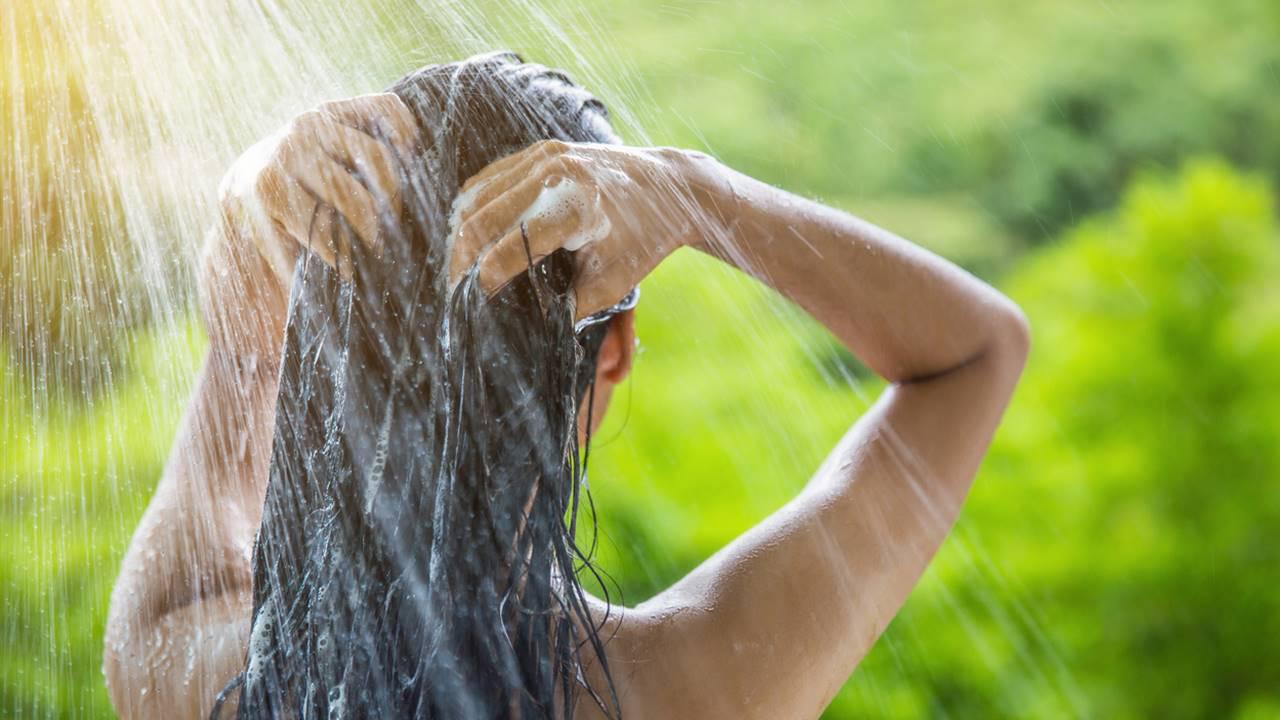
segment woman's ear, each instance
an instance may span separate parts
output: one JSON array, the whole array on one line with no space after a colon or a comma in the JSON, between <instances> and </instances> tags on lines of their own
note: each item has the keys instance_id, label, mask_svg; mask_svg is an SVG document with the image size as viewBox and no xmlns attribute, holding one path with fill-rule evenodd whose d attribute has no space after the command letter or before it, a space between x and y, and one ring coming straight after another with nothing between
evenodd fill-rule
<instances>
[{"instance_id":1,"label":"woman's ear","mask_svg":"<svg viewBox=\"0 0 1280 720\"><path fill-rule=\"evenodd\" d=\"M628 310L610 318L608 330L602 344L597 360L597 379L606 381L616 385L626 378L631 369L636 344L635 339L634 310Z\"/></svg>"}]
</instances>

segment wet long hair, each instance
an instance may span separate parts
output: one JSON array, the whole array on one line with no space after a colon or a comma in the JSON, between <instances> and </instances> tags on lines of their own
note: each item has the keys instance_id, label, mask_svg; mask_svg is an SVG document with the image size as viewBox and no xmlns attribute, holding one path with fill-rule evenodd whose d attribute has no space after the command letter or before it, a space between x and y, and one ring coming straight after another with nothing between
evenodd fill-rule
<instances>
[{"instance_id":1,"label":"wet long hair","mask_svg":"<svg viewBox=\"0 0 1280 720\"><path fill-rule=\"evenodd\" d=\"M449 213L462 182L491 162L542 139L617 143L602 104L563 75L505 53L419 69L391 87L413 112L421 129L421 152L403 168L408 188L401 217L383 219L384 248L377 258L354 242L349 279L305 252L296 270L286 333L269 483L253 560L253 616L245 668L239 679L239 718L446 718L452 720L570 718L576 698L585 692L607 715L621 715L603 652L602 621L589 615L578 574L591 565L574 541L586 463L576 435L579 411L588 412L596 359L606 325L574 331L571 258L561 250L486 299L470 275L452 293L446 288ZM603 668L608 687L590 687L581 671L590 653Z\"/></svg>"}]
</instances>

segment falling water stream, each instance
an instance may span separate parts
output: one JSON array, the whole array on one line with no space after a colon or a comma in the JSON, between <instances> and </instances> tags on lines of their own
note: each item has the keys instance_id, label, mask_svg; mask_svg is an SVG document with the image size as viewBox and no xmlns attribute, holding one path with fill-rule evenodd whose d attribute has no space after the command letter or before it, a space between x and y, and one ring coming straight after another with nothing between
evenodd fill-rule
<instances>
[{"instance_id":1,"label":"falling water stream","mask_svg":"<svg viewBox=\"0 0 1280 720\"><path fill-rule=\"evenodd\" d=\"M157 481L205 345L194 311L199 248L215 217L217 183L237 154L296 114L325 100L377 91L415 67L506 47L568 73L609 105L614 126L631 145L669 141L650 134L656 116L669 113L700 137L678 107L657 107L616 39L625 29L588 3L512 0L470 3L453 0L4 0L0 7L0 328L0 647L0 716L20 718L109 715L99 662L107 598L130 535ZM692 560L647 539L662 536L695 548L722 541L790 498L877 389L812 322L754 282L701 258L677 257L656 274L641 306L639 364L598 439L592 475L602 534L601 565L635 593L652 592ZM949 618L972 640L974 664L1004 678L1009 705L1034 694L1063 714L1088 714L1035 609L1009 596L1010 580L962 524L945 570L931 575L910 615ZM910 618L884 638L879 661L846 689L848 706L899 714L903 678L930 686L929 638L917 636ZM629 428L654 426L646 402L664 410L685 435L656 450L630 441ZM719 477L745 507L724 507L696 487L697 477ZM702 446L691 467L672 468L663 452ZM753 426L760 444L743 449L724 438ZM677 473L696 479L673 489L643 480ZM705 357L703 347L734 355ZM967 576L962 598L951 588ZM698 149L716 151L714 137Z\"/></svg>"}]
</instances>

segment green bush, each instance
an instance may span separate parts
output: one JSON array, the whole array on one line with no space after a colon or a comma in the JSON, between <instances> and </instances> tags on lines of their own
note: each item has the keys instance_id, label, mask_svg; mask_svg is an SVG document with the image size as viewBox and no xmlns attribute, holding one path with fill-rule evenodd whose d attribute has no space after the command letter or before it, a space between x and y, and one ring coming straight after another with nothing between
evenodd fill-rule
<instances>
[{"instance_id":1,"label":"green bush","mask_svg":"<svg viewBox=\"0 0 1280 720\"><path fill-rule=\"evenodd\" d=\"M940 616L918 627L911 612L904 634L924 638L918 650L948 693L939 708L951 717L1049 717L1086 712L1109 718L1226 717L1275 705L1280 684L1280 661L1263 638L1280 637L1280 601L1270 589L1280 584L1280 552L1270 536L1280 522L1280 445L1280 407L1274 401L1280 391L1280 239L1268 186L1215 163L1194 163L1175 179L1146 179L1125 195L1117 213L1088 223L1021 267L1007 287L1033 320L1034 350L1026 375L965 514L963 534L981 535L990 571L980 573L954 544L933 575L959 574L955 617ZM1022 649L975 672L972 645L937 641L957 634L956 621L984 628L980 642L1001 636ZM928 585L912 605L928 603Z\"/></svg>"},{"instance_id":2,"label":"green bush","mask_svg":"<svg viewBox=\"0 0 1280 720\"><path fill-rule=\"evenodd\" d=\"M970 519L994 530L1007 521L1045 528L1000 548L1026 557L1010 571L1035 588L1035 605L1059 634L1068 665L1101 717L1227 717L1251 703L1280 698L1280 657L1259 638L1280 637L1280 600L1270 589L1280 584L1280 555L1270 530L1280 525L1280 443L1280 406L1274 402L1280 389L1280 247L1271 192L1262 181L1237 175L1218 163L1195 163L1174 180L1145 180L1127 195L1118 214L1086 225L1018 272L1009 288L1034 320L1036 349L1026 380Z\"/></svg>"}]
</instances>

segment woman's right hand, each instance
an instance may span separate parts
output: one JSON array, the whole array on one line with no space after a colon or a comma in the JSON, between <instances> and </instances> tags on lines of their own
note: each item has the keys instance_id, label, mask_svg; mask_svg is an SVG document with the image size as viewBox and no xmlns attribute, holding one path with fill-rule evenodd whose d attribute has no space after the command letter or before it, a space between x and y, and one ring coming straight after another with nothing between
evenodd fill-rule
<instances>
[{"instance_id":1,"label":"woman's right hand","mask_svg":"<svg viewBox=\"0 0 1280 720\"><path fill-rule=\"evenodd\" d=\"M376 251L379 246L381 219L399 216L404 162L416 153L418 130L412 113L396 95L385 92L326 103L304 113L242 154L224 177L219 190L222 224L205 245L202 279L206 319L211 329L235 335L250 330L254 344L279 344L295 262L304 247L345 274L351 268L340 260L350 257L345 232L337 232L341 220L359 240Z\"/></svg>"}]
</instances>

